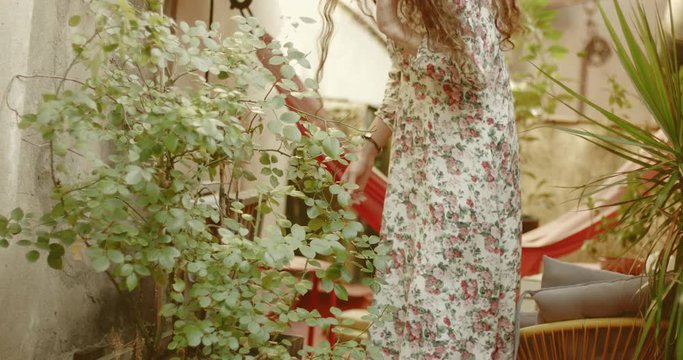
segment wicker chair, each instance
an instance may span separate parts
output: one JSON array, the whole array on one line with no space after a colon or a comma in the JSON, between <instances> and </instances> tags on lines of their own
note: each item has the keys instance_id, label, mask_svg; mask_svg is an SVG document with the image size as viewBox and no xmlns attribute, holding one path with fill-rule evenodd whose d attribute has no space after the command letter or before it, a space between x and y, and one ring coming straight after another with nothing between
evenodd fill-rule
<instances>
[{"instance_id":1,"label":"wicker chair","mask_svg":"<svg viewBox=\"0 0 683 360\"><path fill-rule=\"evenodd\" d=\"M642 318L600 318L565 321L532 326L521 329L518 356L518 360L628 360L634 358L635 351L645 324ZM657 341L653 333L646 340L638 359L651 360L664 359L662 353L663 341Z\"/></svg>"}]
</instances>

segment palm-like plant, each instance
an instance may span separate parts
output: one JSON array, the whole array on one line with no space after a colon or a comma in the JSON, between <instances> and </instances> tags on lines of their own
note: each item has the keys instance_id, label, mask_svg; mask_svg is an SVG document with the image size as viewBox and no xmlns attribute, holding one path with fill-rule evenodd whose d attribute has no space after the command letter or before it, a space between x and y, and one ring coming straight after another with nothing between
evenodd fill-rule
<instances>
[{"instance_id":1,"label":"palm-like plant","mask_svg":"<svg viewBox=\"0 0 683 360\"><path fill-rule=\"evenodd\" d=\"M641 0L633 2L633 17L628 19L618 0L613 0L617 15L615 21L609 18L601 6L601 13L612 40L615 51L640 98L661 130L655 134L631 122L584 97L558 80L552 80L571 95L603 115L598 119L572 108L583 117L600 128L600 132L570 129L565 130L589 141L612 153L638 165L637 169L627 174L613 174L585 187L587 193L613 186L627 185L631 182L638 182L644 189L640 195L624 203L626 210L620 220L619 226L629 226L644 225L648 231L639 241L641 247L656 259L651 269L653 300L647 314L648 333L642 338L641 346L647 336L665 337L667 345L664 350L664 357L683 358L683 252L683 133L683 103L679 60L676 51L674 29L665 24L674 20L666 21L658 10L654 19L648 18Z\"/></svg>"}]
</instances>

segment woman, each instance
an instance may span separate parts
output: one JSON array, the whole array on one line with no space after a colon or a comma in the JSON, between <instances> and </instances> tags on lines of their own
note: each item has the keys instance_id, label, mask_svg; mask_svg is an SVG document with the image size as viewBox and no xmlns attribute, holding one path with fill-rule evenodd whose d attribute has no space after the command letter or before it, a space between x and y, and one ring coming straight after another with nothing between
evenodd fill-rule
<instances>
[{"instance_id":1,"label":"woman","mask_svg":"<svg viewBox=\"0 0 683 360\"><path fill-rule=\"evenodd\" d=\"M393 137L392 158L381 236L391 247L392 263L379 275L384 282L375 298L376 306L394 309L391 319L371 329L371 342L380 347L386 359L512 359L514 351L514 313L518 290L520 255L520 207L517 140L509 78L501 48L517 28L519 13L514 0L376 0L379 29L386 34L394 63L384 100L363 147L344 175L344 180L357 183L362 192L379 150Z\"/></svg>"}]
</instances>

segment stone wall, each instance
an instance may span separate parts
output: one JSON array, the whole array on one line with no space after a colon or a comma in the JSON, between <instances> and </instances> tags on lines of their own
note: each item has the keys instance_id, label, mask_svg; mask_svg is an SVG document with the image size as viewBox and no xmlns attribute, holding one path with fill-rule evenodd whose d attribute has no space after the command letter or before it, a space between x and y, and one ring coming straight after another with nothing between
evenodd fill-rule
<instances>
[{"instance_id":1,"label":"stone wall","mask_svg":"<svg viewBox=\"0 0 683 360\"><path fill-rule=\"evenodd\" d=\"M0 91L2 102L0 109L0 203L0 213L6 214L18 206L37 213L49 206L50 176L46 149L37 135L17 129L18 116L6 106L5 100L20 113L30 111L36 104L42 93L54 90L55 82L43 80L14 80L11 88L7 88L14 75L60 75L70 60L69 30L67 23L70 16L82 10L82 2L70 0L0 0ZM117 321L119 307L115 290L104 275L93 273L86 264L68 259L63 272L50 269L43 258L33 265L26 261L24 248L12 246L7 249L0 249L0 356L3 360L52 359L71 359L73 351L103 341ZM74 171L80 171L77 158L74 162Z\"/></svg>"}]
</instances>

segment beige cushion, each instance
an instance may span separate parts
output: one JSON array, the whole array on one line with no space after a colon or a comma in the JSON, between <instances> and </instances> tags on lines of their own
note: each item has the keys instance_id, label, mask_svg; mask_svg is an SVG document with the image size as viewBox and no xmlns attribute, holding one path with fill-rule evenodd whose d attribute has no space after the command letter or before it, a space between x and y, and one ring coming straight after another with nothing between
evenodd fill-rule
<instances>
[{"instance_id":1,"label":"beige cushion","mask_svg":"<svg viewBox=\"0 0 683 360\"><path fill-rule=\"evenodd\" d=\"M546 256L543 257L543 274L541 284L541 288L545 288L572 285L598 281L618 280L631 278L631 276L613 272L588 268L574 264L560 261Z\"/></svg>"},{"instance_id":2,"label":"beige cushion","mask_svg":"<svg viewBox=\"0 0 683 360\"><path fill-rule=\"evenodd\" d=\"M630 277L626 279L607 281L594 282L576 285L541 289L534 293L533 298L539 307L538 322L543 323L586 318L616 317L640 316L647 305L649 300L649 291L646 277Z\"/></svg>"},{"instance_id":3,"label":"beige cushion","mask_svg":"<svg viewBox=\"0 0 683 360\"><path fill-rule=\"evenodd\" d=\"M367 330L371 323L368 316L369 312L364 309L351 309L342 312L337 318L341 324L340 326L362 331Z\"/></svg>"},{"instance_id":4,"label":"beige cushion","mask_svg":"<svg viewBox=\"0 0 683 360\"><path fill-rule=\"evenodd\" d=\"M336 337L339 342L354 341L360 342L367 339L368 337L367 331L362 331L350 328L337 327L335 331Z\"/></svg>"}]
</instances>

